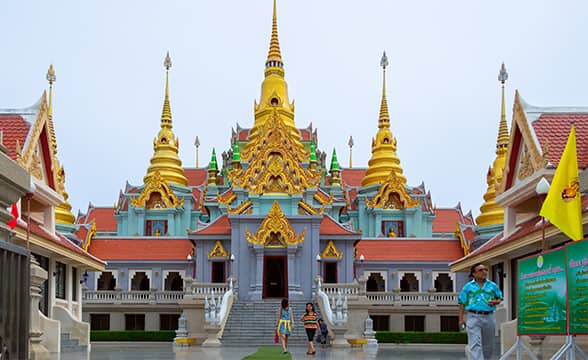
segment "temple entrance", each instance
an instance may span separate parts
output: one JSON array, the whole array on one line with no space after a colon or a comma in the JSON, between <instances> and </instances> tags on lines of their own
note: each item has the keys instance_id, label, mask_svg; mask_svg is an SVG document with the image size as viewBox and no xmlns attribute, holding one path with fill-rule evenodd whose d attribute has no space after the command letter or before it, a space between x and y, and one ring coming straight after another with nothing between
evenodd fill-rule
<instances>
[{"instance_id":1,"label":"temple entrance","mask_svg":"<svg viewBox=\"0 0 588 360\"><path fill-rule=\"evenodd\" d=\"M263 298L288 298L288 292L286 256L266 256L264 259L263 288Z\"/></svg>"}]
</instances>

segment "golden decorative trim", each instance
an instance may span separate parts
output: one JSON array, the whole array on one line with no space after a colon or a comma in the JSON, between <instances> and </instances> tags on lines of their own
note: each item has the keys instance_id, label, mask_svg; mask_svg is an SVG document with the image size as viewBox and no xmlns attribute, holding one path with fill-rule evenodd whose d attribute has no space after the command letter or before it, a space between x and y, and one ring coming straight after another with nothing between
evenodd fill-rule
<instances>
[{"instance_id":1,"label":"golden decorative trim","mask_svg":"<svg viewBox=\"0 0 588 360\"><path fill-rule=\"evenodd\" d=\"M220 240L217 240L213 248L208 254L208 258L227 258L229 257L229 253L228 253Z\"/></svg>"},{"instance_id":2,"label":"golden decorative trim","mask_svg":"<svg viewBox=\"0 0 588 360\"><path fill-rule=\"evenodd\" d=\"M252 210L252 203L249 199L235 208L230 208L232 207L228 206L227 211L229 214L250 214Z\"/></svg>"},{"instance_id":3,"label":"golden decorative trim","mask_svg":"<svg viewBox=\"0 0 588 360\"><path fill-rule=\"evenodd\" d=\"M531 154L525 144L523 144L520 155L521 155L521 158L517 176L519 180L525 179L531 175L535 171L531 162Z\"/></svg>"},{"instance_id":4,"label":"golden decorative trim","mask_svg":"<svg viewBox=\"0 0 588 360\"><path fill-rule=\"evenodd\" d=\"M392 209L417 208L420 202L418 198L412 198L406 189L401 178L397 176L395 171L392 169L388 177L379 189L378 193L376 195L371 201L366 198L366 205L371 208Z\"/></svg>"},{"instance_id":5,"label":"golden decorative trim","mask_svg":"<svg viewBox=\"0 0 588 360\"><path fill-rule=\"evenodd\" d=\"M139 208L144 207L151 209L174 208L183 206L184 202L183 198L179 199L171 190L159 172L155 170L154 174L145 185L140 195L135 198L130 198L130 201L133 207ZM151 195L158 192L159 198L152 198Z\"/></svg>"},{"instance_id":6,"label":"golden decorative trim","mask_svg":"<svg viewBox=\"0 0 588 360\"><path fill-rule=\"evenodd\" d=\"M298 204L300 210L304 211L302 213L298 212L302 215L308 214L309 215L318 215L319 213L319 211L303 200L300 200Z\"/></svg>"},{"instance_id":7,"label":"golden decorative trim","mask_svg":"<svg viewBox=\"0 0 588 360\"><path fill-rule=\"evenodd\" d=\"M323 251L319 256L323 259L342 259L343 255L336 247L333 240L330 240Z\"/></svg>"},{"instance_id":8,"label":"golden decorative trim","mask_svg":"<svg viewBox=\"0 0 588 360\"><path fill-rule=\"evenodd\" d=\"M89 231L86 237L84 247L83 247L85 251L88 251L89 248L91 243L91 239L95 236L96 236L97 232L96 224L96 220L94 219L91 226Z\"/></svg>"},{"instance_id":9,"label":"golden decorative trim","mask_svg":"<svg viewBox=\"0 0 588 360\"><path fill-rule=\"evenodd\" d=\"M254 245L263 245L270 248L281 248L293 245L303 244L306 231L306 228L297 236L287 218L282 212L278 202L275 200L272 206L266 217L262 222L256 234L252 235L246 227L246 237L248 242Z\"/></svg>"},{"instance_id":10,"label":"golden decorative trim","mask_svg":"<svg viewBox=\"0 0 588 360\"><path fill-rule=\"evenodd\" d=\"M316 200L322 205L330 205L333 203L334 199L334 195L331 194L328 199L329 200L326 200L318 194L318 192L312 197Z\"/></svg>"},{"instance_id":11,"label":"golden decorative trim","mask_svg":"<svg viewBox=\"0 0 588 360\"><path fill-rule=\"evenodd\" d=\"M461 231L459 224L456 224L456 229L454 233L454 236L460 240L461 247L465 256L471 253L471 244L466 244L466 240Z\"/></svg>"},{"instance_id":12,"label":"golden decorative trim","mask_svg":"<svg viewBox=\"0 0 588 360\"><path fill-rule=\"evenodd\" d=\"M217 195L217 198L219 205L228 205L232 203L237 197L237 195L233 193L233 194L226 199L222 199L224 198L220 195Z\"/></svg>"}]
</instances>

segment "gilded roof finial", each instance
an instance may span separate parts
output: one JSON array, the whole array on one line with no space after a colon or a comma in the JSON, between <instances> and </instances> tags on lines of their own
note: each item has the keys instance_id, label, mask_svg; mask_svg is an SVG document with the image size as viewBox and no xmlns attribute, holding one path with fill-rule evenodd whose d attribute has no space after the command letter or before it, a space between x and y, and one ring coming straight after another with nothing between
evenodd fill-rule
<instances>
[{"instance_id":1,"label":"gilded roof finial","mask_svg":"<svg viewBox=\"0 0 588 360\"><path fill-rule=\"evenodd\" d=\"M171 128L172 118L171 109L169 101L169 80L168 82L169 74L169 70L172 65L171 57L168 50L164 62L164 66L166 70L166 76L165 95L162 114L161 121L161 127L167 127Z\"/></svg>"},{"instance_id":2,"label":"gilded roof finial","mask_svg":"<svg viewBox=\"0 0 588 360\"><path fill-rule=\"evenodd\" d=\"M151 164L147 170L147 174L144 178L144 184L148 184L158 171L162 179L167 183L173 183L186 186L188 182L183 169L178 154L179 146L179 142L172 130L172 117L169 96L169 70L172 64L169 52L167 52L164 62L164 66L166 70L165 93L162 113L161 118L161 128L153 142L154 153L150 161Z\"/></svg>"},{"instance_id":3,"label":"gilded roof finial","mask_svg":"<svg viewBox=\"0 0 588 360\"><path fill-rule=\"evenodd\" d=\"M199 149L200 143L199 138L197 135L195 138L194 144L196 151L195 155L196 159L196 168L200 167L199 166Z\"/></svg>"},{"instance_id":4,"label":"gilded roof finial","mask_svg":"<svg viewBox=\"0 0 588 360\"><path fill-rule=\"evenodd\" d=\"M505 98L505 83L508 78L508 74L505 67L503 62L497 79L501 82L501 115L498 135L497 142L497 151L508 146L509 139L508 128L506 119Z\"/></svg>"},{"instance_id":5,"label":"gilded roof finial","mask_svg":"<svg viewBox=\"0 0 588 360\"><path fill-rule=\"evenodd\" d=\"M353 135L350 135L348 143L349 149L349 168L352 168L352 148L354 144L354 142L352 136Z\"/></svg>"},{"instance_id":6,"label":"gilded roof finial","mask_svg":"<svg viewBox=\"0 0 588 360\"><path fill-rule=\"evenodd\" d=\"M380 110L379 119L379 128L385 127L389 127L389 117L387 101L386 96L386 68L389 64L387 56L384 50L381 60L380 65L383 69L383 77L382 94Z\"/></svg>"},{"instance_id":7,"label":"gilded roof finial","mask_svg":"<svg viewBox=\"0 0 588 360\"><path fill-rule=\"evenodd\" d=\"M49 119L49 125L51 141L51 147L53 152L53 156L57 154L57 149L56 138L52 120L53 113L52 100L52 86L56 79L55 71L52 63L49 68L46 75L46 78L49 83L49 99L48 110L47 114Z\"/></svg>"},{"instance_id":8,"label":"gilded roof finial","mask_svg":"<svg viewBox=\"0 0 588 360\"><path fill-rule=\"evenodd\" d=\"M273 5L272 30L269 50L268 55L266 62L266 67L283 67L283 62L280 49L278 37L277 22L277 11L276 0L274 0Z\"/></svg>"},{"instance_id":9,"label":"gilded roof finial","mask_svg":"<svg viewBox=\"0 0 588 360\"><path fill-rule=\"evenodd\" d=\"M502 224L504 220L504 209L495 202L497 191L502 181L509 141L509 136L508 127L506 119L505 98L505 83L508 78L508 74L505 67L504 63L502 63L498 77L498 79L501 84L501 111L498 134L495 153L496 157L492 165L487 172L487 190L483 197L485 201L480 208L480 214L476 219L476 224L481 227L493 225Z\"/></svg>"},{"instance_id":10,"label":"gilded roof finial","mask_svg":"<svg viewBox=\"0 0 588 360\"><path fill-rule=\"evenodd\" d=\"M333 148L331 163L330 170L330 175L329 184L333 186L341 186L340 168L337 157L335 148Z\"/></svg>"}]
</instances>

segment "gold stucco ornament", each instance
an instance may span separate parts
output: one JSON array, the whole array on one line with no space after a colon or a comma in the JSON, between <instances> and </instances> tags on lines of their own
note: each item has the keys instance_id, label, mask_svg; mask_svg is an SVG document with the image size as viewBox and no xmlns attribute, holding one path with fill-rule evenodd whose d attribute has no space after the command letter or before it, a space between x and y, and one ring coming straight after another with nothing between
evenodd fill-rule
<instances>
[{"instance_id":1,"label":"gold stucco ornament","mask_svg":"<svg viewBox=\"0 0 588 360\"><path fill-rule=\"evenodd\" d=\"M266 247L280 248L303 243L306 231L306 228L297 236L286 216L282 212L278 202L275 200L268 214L261 224L256 234L252 234L247 228L246 233L247 242L256 245L263 245Z\"/></svg>"},{"instance_id":2,"label":"gold stucco ornament","mask_svg":"<svg viewBox=\"0 0 588 360\"><path fill-rule=\"evenodd\" d=\"M183 207L184 202L184 198L179 199L172 191L159 172L155 171L153 175L145 185L139 196L134 198L130 198L131 205L134 207L139 208L145 207L149 209L157 209Z\"/></svg>"},{"instance_id":3,"label":"gold stucco ornament","mask_svg":"<svg viewBox=\"0 0 588 360\"><path fill-rule=\"evenodd\" d=\"M406 208L414 208L418 206L420 202L418 198L412 198L408 192L401 178L399 178L393 169L379 189L377 194L372 200L366 199L366 203L367 207L372 208L390 209L391 210L396 209L398 210Z\"/></svg>"}]
</instances>

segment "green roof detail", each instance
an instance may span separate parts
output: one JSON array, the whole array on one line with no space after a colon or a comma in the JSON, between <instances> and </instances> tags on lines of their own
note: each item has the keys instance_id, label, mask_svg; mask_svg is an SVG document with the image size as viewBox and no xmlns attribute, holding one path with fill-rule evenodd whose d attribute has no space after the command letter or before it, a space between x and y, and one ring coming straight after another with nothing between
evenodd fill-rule
<instances>
[{"instance_id":1,"label":"green roof detail","mask_svg":"<svg viewBox=\"0 0 588 360\"><path fill-rule=\"evenodd\" d=\"M340 168L337 158L336 152L335 148L333 148L331 165L330 170L339 170Z\"/></svg>"},{"instance_id":2,"label":"green roof detail","mask_svg":"<svg viewBox=\"0 0 588 360\"><path fill-rule=\"evenodd\" d=\"M211 159L209 166L209 169L218 169L217 162L216 153L214 148L213 147Z\"/></svg>"}]
</instances>

